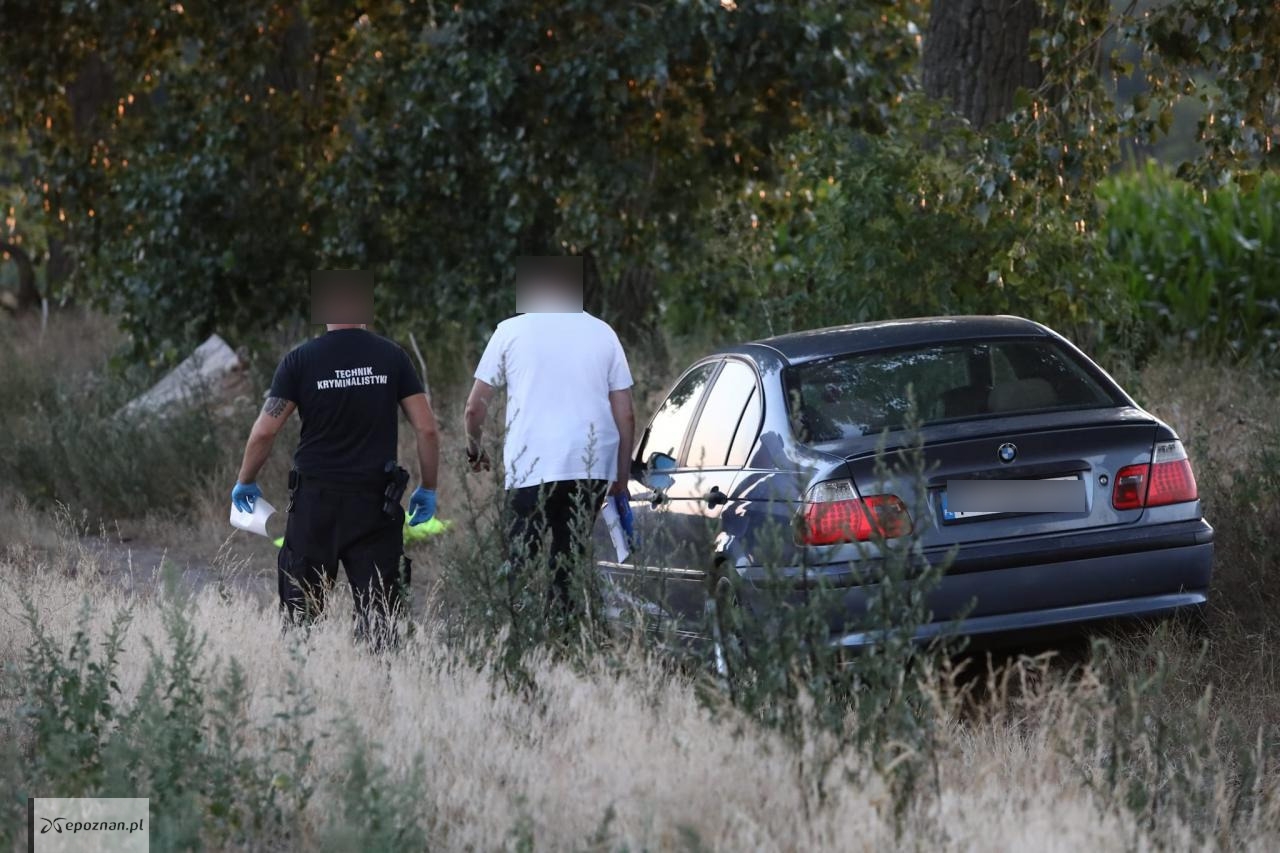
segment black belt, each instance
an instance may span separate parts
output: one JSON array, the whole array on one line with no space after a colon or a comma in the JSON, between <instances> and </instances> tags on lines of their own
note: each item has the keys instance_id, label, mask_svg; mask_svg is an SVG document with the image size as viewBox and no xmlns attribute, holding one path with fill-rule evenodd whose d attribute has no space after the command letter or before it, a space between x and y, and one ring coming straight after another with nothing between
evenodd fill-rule
<instances>
[{"instance_id":1,"label":"black belt","mask_svg":"<svg viewBox=\"0 0 1280 853\"><path fill-rule=\"evenodd\" d=\"M388 481L387 475L381 474L375 477L359 478L338 478L309 475L301 472L294 472L296 476L296 485L303 485L337 491L356 493L382 493L386 486Z\"/></svg>"},{"instance_id":2,"label":"black belt","mask_svg":"<svg viewBox=\"0 0 1280 853\"><path fill-rule=\"evenodd\" d=\"M409 473L392 461L387 463L382 474L374 477L340 478L322 477L306 474L296 469L290 471L288 513L293 511L297 491L304 485L315 488L349 494L378 495L384 499L383 511L390 516L395 516L409 479Z\"/></svg>"}]
</instances>

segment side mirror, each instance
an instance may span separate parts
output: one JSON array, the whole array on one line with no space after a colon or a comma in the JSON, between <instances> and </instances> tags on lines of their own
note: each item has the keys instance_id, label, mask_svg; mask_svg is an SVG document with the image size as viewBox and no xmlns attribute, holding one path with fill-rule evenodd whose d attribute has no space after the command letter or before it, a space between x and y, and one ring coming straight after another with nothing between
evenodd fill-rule
<instances>
[{"instance_id":1,"label":"side mirror","mask_svg":"<svg viewBox=\"0 0 1280 853\"><path fill-rule=\"evenodd\" d=\"M669 487L675 482L668 472L675 470L678 466L677 459L667 454L659 452L655 452L650 455L645 468L645 476L643 481L646 486L655 491L660 491Z\"/></svg>"},{"instance_id":2,"label":"side mirror","mask_svg":"<svg viewBox=\"0 0 1280 853\"><path fill-rule=\"evenodd\" d=\"M650 471L657 472L666 472L674 470L678 467L677 460L668 454L659 452L655 452L650 455L647 466Z\"/></svg>"}]
</instances>

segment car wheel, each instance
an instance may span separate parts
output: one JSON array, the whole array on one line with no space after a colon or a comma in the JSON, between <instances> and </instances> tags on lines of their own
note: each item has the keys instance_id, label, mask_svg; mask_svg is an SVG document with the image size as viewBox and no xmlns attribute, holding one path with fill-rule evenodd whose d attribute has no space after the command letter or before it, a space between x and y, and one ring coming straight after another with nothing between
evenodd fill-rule
<instances>
[{"instance_id":1,"label":"car wheel","mask_svg":"<svg viewBox=\"0 0 1280 853\"><path fill-rule=\"evenodd\" d=\"M723 688L731 692L746 649L738 627L737 612L739 605L732 583L721 573L718 565L705 605L707 621L710 629L712 645L711 669L714 676Z\"/></svg>"}]
</instances>

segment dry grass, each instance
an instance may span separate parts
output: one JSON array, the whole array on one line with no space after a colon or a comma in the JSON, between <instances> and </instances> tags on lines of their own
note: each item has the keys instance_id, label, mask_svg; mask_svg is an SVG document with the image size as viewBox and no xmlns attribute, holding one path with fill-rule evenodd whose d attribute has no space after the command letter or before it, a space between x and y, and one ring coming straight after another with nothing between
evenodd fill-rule
<instances>
[{"instance_id":1,"label":"dry grass","mask_svg":"<svg viewBox=\"0 0 1280 853\"><path fill-rule=\"evenodd\" d=\"M1167 421L1183 440L1196 466L1197 477L1204 489L1211 492L1223 488L1250 464L1252 452L1274 437L1280 416L1280 383L1263 373L1231 366L1207 364L1199 360L1159 360L1139 374L1138 389L1131 389L1150 410Z\"/></svg>"},{"instance_id":2,"label":"dry grass","mask_svg":"<svg viewBox=\"0 0 1280 853\"><path fill-rule=\"evenodd\" d=\"M1262 372L1177 359L1148 367L1139 378L1139 400L1168 421L1183 438L1193 461L1206 516L1216 528L1215 572L1208 616L1210 642L1206 653L1199 654L1199 640L1165 634L1145 638L1131 647L1137 660L1149 660L1159 653L1177 658L1185 683L1184 698L1192 699L1212 683L1222 712L1245 731L1280 727L1280 666L1274 651L1280 644L1280 505L1280 381Z\"/></svg>"},{"instance_id":3,"label":"dry grass","mask_svg":"<svg viewBox=\"0 0 1280 853\"><path fill-rule=\"evenodd\" d=\"M114 323L98 314L70 310L55 313L44 327L35 317L15 319L6 314L0 314L0 339L6 344L0 352L6 359L33 371L71 375L88 375L100 369L105 359L122 344L123 337Z\"/></svg>"},{"instance_id":4,"label":"dry grass","mask_svg":"<svg viewBox=\"0 0 1280 853\"><path fill-rule=\"evenodd\" d=\"M827 800L818 803L803 755L725 709L712 712L697 699L691 681L635 654L623 669L576 668L542 659L534 664L536 697L503 689L491 669L460 666L456 654L432 635L429 623L397 656L378 660L351 644L345 619L333 618L313 634L299 663L290 655L273 614L244 597L206 591L189 603L189 618L207 642L205 660L223 666L234 657L245 669L250 695L248 729L265 727L282 706L276 698L293 670L320 709L302 732L319 743L309 780L318 790L290 847L306 850L320 843L340 806L336 798L346 766L338 721L352 719L397 778L422 760L426 796L418 805L439 849L501 849L523 838L539 849L580 849L601 832L604 849L693 849L741 850L867 850L899 845L917 849L1124 850L1154 846L1143 826L1082 784L1077 761L1092 762L1097 756L1067 752L1062 737L1096 723L1080 699L1094 689L1092 679L1050 679L1029 663L1014 673L1040 685L995 687L981 715L968 714L940 693L936 713L945 716L947 736L937 758L938 792L921 800L898 831L886 784L856 751L843 755L831 774ZM116 611L134 609L122 662L120 690L126 700L136 694L149 660L145 638L165 648L164 603L154 596L132 598L79 565L47 567L3 561L0 570L24 580L0 589L0 659L17 660L30 639L20 617L20 595L35 596L42 624L64 646L77 628L81 599L92 598L91 633L100 637ZM1237 846L1264 849L1280 840L1274 813L1252 834L1231 839ZM1194 847L1189 828L1163 831L1161 841ZM251 736L250 749L263 753L274 745Z\"/></svg>"},{"instance_id":5,"label":"dry grass","mask_svg":"<svg viewBox=\"0 0 1280 853\"><path fill-rule=\"evenodd\" d=\"M456 534L415 549L419 629L406 649L389 658L375 658L351 643L345 594L296 657L280 632L272 604L274 551L266 542L227 531L225 498L234 474L232 461L194 487L191 508L179 516L154 509L106 526L72 510L38 509L0 487L0 636L0 663L18 662L30 640L19 599L31 597L44 627L64 645L77 628L80 602L92 600L91 633L100 638L115 611L132 607L134 616L120 668L122 701L136 696L150 659L146 639L165 646L163 575L196 567L178 586L196 589L188 617L206 640L205 664L223 670L233 658L244 668L250 697L245 728L252 753L266 757L280 746L264 733L281 706L283 685L294 674L318 709L298 735L318 744L306 777L318 793L296 820L301 834L279 844L292 850L332 845L351 768L341 724L352 721L397 781L421 761L425 787L414 808L440 849L936 849L1146 849L1151 847L1273 849L1280 845L1280 789L1274 733L1280 722L1280 668L1276 664L1275 572L1280 510L1265 491L1241 497L1240 482L1257 476L1258 454L1276 439L1280 384L1262 375L1188 363L1151 367L1140 375L1136 395L1177 428L1192 452L1209 516L1219 528L1219 560L1208 644L1180 625L1141 630L1116 639L1117 654L1078 665L1016 659L990 679L931 677L927 686L941 739L930 759L935 778L898 820L890 783L865 753L843 750L826 778L814 779L814 757L825 748L816 732L801 750L723 704L704 702L705 683L640 649L572 665L542 656L530 662L535 692L509 690L487 650L466 655L439 634L437 586L456 573L473 507L491 498L492 484L462 481L460 414L467 384L435 381L445 443L440 513L461 523ZM116 341L107 325L87 317L41 343L29 326L14 333L16 365L62 375L98 371ZM1123 740L1121 779L1155 779L1158 811L1134 807L1096 781ZM1263 766L1243 817L1235 816L1244 764L1230 749L1234 730ZM288 436L263 480L267 496L282 505ZM1135 697L1139 714L1129 721L1115 692L1162 673L1164 681ZM636 365L649 389L659 388L678 364ZM1156 768L1196 753L1182 789ZM0 692L0 719L11 719L21 694ZM1195 807L1178 805L1186 790L1205 794Z\"/></svg>"}]
</instances>

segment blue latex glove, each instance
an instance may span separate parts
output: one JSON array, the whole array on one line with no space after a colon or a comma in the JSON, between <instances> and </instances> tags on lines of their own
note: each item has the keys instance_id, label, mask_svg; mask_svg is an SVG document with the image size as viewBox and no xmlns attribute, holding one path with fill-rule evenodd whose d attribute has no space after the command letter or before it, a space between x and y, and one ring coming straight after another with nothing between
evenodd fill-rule
<instances>
[{"instance_id":1,"label":"blue latex glove","mask_svg":"<svg viewBox=\"0 0 1280 853\"><path fill-rule=\"evenodd\" d=\"M618 516L627 541L634 549L635 546L635 537L634 518L630 503L630 495L625 492L612 497Z\"/></svg>"},{"instance_id":2,"label":"blue latex glove","mask_svg":"<svg viewBox=\"0 0 1280 853\"><path fill-rule=\"evenodd\" d=\"M412 494L409 501L409 522L411 526L422 524L432 519L436 513L437 503L435 490L428 490L419 486Z\"/></svg>"},{"instance_id":3,"label":"blue latex glove","mask_svg":"<svg viewBox=\"0 0 1280 853\"><path fill-rule=\"evenodd\" d=\"M263 494L256 483L244 484L237 483L231 494L232 503L238 510L248 513L252 513L257 499Z\"/></svg>"}]
</instances>

